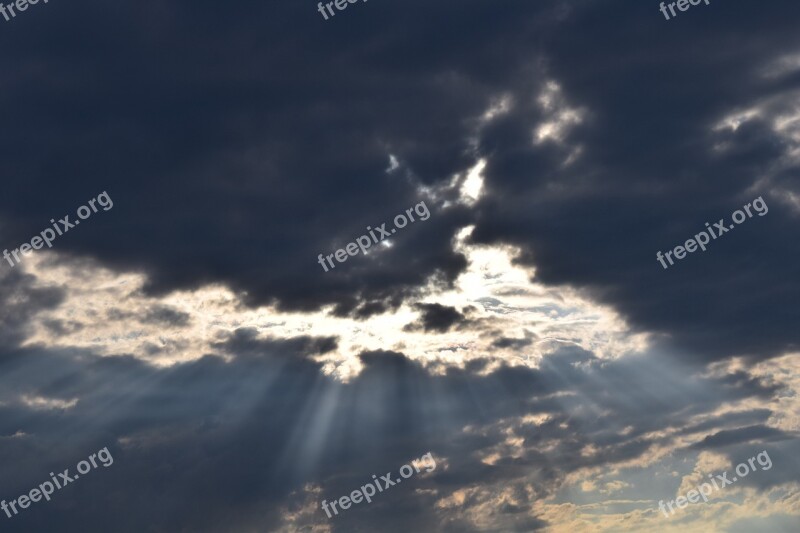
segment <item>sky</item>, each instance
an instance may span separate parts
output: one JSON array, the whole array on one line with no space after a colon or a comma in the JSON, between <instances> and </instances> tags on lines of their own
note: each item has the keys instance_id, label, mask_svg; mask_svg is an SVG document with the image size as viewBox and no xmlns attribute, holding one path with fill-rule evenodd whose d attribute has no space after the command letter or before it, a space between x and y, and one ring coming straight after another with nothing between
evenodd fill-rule
<instances>
[{"instance_id":1,"label":"sky","mask_svg":"<svg viewBox=\"0 0 800 533\"><path fill-rule=\"evenodd\" d=\"M707 0L670 8L652 0L367 0L326 7L308 0L251 2L49 0L0 13L0 250L0 530L11 532L418 533L529 532L796 532L800 527L800 77L800 3L788 0ZM369 501L362 498L371 482L381 488Z\"/></svg>"}]
</instances>

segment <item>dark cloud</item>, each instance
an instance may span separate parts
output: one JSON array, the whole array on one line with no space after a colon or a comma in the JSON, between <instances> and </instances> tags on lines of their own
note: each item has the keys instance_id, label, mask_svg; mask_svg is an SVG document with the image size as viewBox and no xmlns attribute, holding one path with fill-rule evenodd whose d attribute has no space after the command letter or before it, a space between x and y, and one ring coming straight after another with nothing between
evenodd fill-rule
<instances>
[{"instance_id":1,"label":"dark cloud","mask_svg":"<svg viewBox=\"0 0 800 533\"><path fill-rule=\"evenodd\" d=\"M525 337L521 338L501 337L495 340L492 344L493 347L500 348L509 348L515 350L520 350L529 346L534 342L536 335L527 331Z\"/></svg>"},{"instance_id":2,"label":"dark cloud","mask_svg":"<svg viewBox=\"0 0 800 533\"><path fill-rule=\"evenodd\" d=\"M710 359L732 354L762 357L797 348L798 253L789 243L798 241L796 211L791 210L782 190L797 191L798 162L788 134L780 135L770 124L778 115L793 116L798 77L764 78L762 71L777 58L800 49L795 25L800 9L793 3L718 5L704 13L692 13L668 22L649 6L622 2L611 6L595 3L576 8L545 47L547 73L561 88L560 96L550 98L554 107L584 109L584 121L563 132L563 144L554 141L532 145L532 128L549 119L525 87L516 92L516 110L483 130L479 151L487 155L487 194L479 206L479 222L472 238L478 243L512 243L521 247L520 262L535 266L538 281L583 287L590 296L618 308L635 328L663 334L695 356ZM665 271L656 260L656 252L669 250L697 234L702 229L763 194L770 213L752 219ZM762 112L734 132L714 131L721 118L765 102ZM734 34L754 36L747 47L726 46ZM542 83L532 88L539 93L547 87Z\"/></svg>"},{"instance_id":3,"label":"dark cloud","mask_svg":"<svg viewBox=\"0 0 800 533\"><path fill-rule=\"evenodd\" d=\"M7 27L0 42L20 51L1 60L2 71L15 76L15 83L2 86L2 96L16 102L1 148L4 170L24 178L4 185L2 211L11 243L28 239L51 219L73 211L104 189L115 204L58 239L54 247L63 253L92 255L114 268L144 270L149 276L148 291L155 293L217 281L229 284L250 304L279 303L283 308L310 309L333 303L341 312L370 313L363 306L410 296L431 279L446 286L466 265L464 258L449 247L455 230L468 220L466 209L430 201L431 219L411 224L393 239L395 246L357 257L326 274L317 262L317 254L330 253L421 200L418 186L444 183L473 163L465 121L482 113L501 77L498 60L510 66L522 57L483 47L495 39L496 30L478 32L460 46L428 56L454 12L442 6L376 4L346 20L324 22L313 6L288 2L242 6L229 16L220 16L218 3L208 1L114 7L93 1L70 7L52 5ZM498 13L475 1L461 17L488 16L495 28L515 23L515 13ZM451 71L450 60L465 53L492 68L486 73L469 61ZM408 22L419 26L416 38L409 41L401 30ZM428 14L423 22L410 13L423 7ZM390 153L401 166L388 173ZM426 60L408 62L396 59L411 55ZM33 190L49 190L44 198Z\"/></svg>"},{"instance_id":4,"label":"dark cloud","mask_svg":"<svg viewBox=\"0 0 800 533\"><path fill-rule=\"evenodd\" d=\"M455 327L462 327L469 324L469 320L460 312L456 308L435 303L419 303L413 306L421 312L418 320L404 327L404 331L418 331L444 333Z\"/></svg>"},{"instance_id":5,"label":"dark cloud","mask_svg":"<svg viewBox=\"0 0 800 533\"><path fill-rule=\"evenodd\" d=\"M141 322L147 324L160 325L172 327L185 327L189 325L191 321L191 314L163 305L157 305L147 311L143 317L141 317Z\"/></svg>"},{"instance_id":6,"label":"dark cloud","mask_svg":"<svg viewBox=\"0 0 800 533\"><path fill-rule=\"evenodd\" d=\"M42 323L51 333L58 336L62 336L82 330L85 326L81 323L76 321L67 321L55 319L42 320Z\"/></svg>"},{"instance_id":7,"label":"dark cloud","mask_svg":"<svg viewBox=\"0 0 800 533\"><path fill-rule=\"evenodd\" d=\"M720 448L744 442L764 441L796 439L798 435L792 435L780 430L762 425L756 425L747 427L730 430L723 430L708 436L692 447L699 449L707 449Z\"/></svg>"},{"instance_id":8,"label":"dark cloud","mask_svg":"<svg viewBox=\"0 0 800 533\"><path fill-rule=\"evenodd\" d=\"M695 424L682 429L680 433L685 434L692 434L730 425L739 426L743 424L749 425L766 422L769 417L772 413L769 409L754 409L746 411L726 413L726 414L717 416L701 423Z\"/></svg>"},{"instance_id":9,"label":"dark cloud","mask_svg":"<svg viewBox=\"0 0 800 533\"><path fill-rule=\"evenodd\" d=\"M260 339L256 328L238 328L227 340L213 344L215 348L224 353L235 356L262 357L266 356L275 357L303 357L307 355L321 355L337 349L338 339L335 337L313 337L307 336L295 337L287 340L281 339Z\"/></svg>"},{"instance_id":10,"label":"dark cloud","mask_svg":"<svg viewBox=\"0 0 800 533\"><path fill-rule=\"evenodd\" d=\"M31 318L41 311L55 309L63 302L65 295L64 290L54 287L39 287L35 282L35 277L18 268L14 270L7 269L4 265L0 270L0 301L4 305L0 305L0 345L10 347L19 344L29 333Z\"/></svg>"},{"instance_id":11,"label":"dark cloud","mask_svg":"<svg viewBox=\"0 0 800 533\"><path fill-rule=\"evenodd\" d=\"M22 178L5 183L0 207L9 242L23 242L54 217L71 212L105 189L115 204L57 240L59 252L92 256L115 268L145 270L151 294L218 281L232 286L247 303L311 310L332 303L335 314L362 318L391 310L426 291L430 282L448 287L467 263L451 246L456 230L476 220L475 242L516 244L543 283L575 285L620 310L634 327L664 335L708 360L733 353L762 357L798 347L794 300L798 297L795 216L782 191L797 191L791 135L776 132L770 121L792 111L799 80L793 73L765 75L777 59L800 49L795 25L800 9L793 1L718 6L666 22L654 8L630 2L607 6L591 2L506 2L501 9L476 1L461 2L457 9L420 2L387 2L361 7L326 23L311 6L288 2L243 6L221 17L217 3L207 1L113 7L92 0L75 6L51 5L5 26L0 42L18 51L0 60L1 70L15 80L3 86L8 128L0 149L5 170ZM315 262L420 200L420 186L439 187L483 157L487 162L485 196L475 210L456 206L451 192L429 201L431 219L406 227L390 248L376 248L326 273ZM655 251L671 249L758 195L768 200L770 214L750 221L665 271L656 263ZM762 111L735 131L712 130L722 117L756 105ZM509 97L513 111L484 125L479 118L502 95ZM533 144L538 126L560 120L569 124L551 141ZM553 81L562 88L543 105L536 97ZM744 47L725 44L742 33L753 37ZM390 154L398 167L388 172Z\"/></svg>"},{"instance_id":12,"label":"dark cloud","mask_svg":"<svg viewBox=\"0 0 800 533\"><path fill-rule=\"evenodd\" d=\"M172 328L184 328L191 324L191 315L185 312L170 306L155 303L144 312L140 313L116 308L109 309L106 313L107 319L113 321L128 321L134 318L143 324L162 326Z\"/></svg>"}]
</instances>

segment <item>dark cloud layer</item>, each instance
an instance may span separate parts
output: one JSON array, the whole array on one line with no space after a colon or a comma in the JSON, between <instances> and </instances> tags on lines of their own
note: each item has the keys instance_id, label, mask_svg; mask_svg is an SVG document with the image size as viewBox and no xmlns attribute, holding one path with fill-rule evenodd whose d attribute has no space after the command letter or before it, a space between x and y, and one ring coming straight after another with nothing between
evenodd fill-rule
<instances>
[{"instance_id":1,"label":"dark cloud layer","mask_svg":"<svg viewBox=\"0 0 800 533\"><path fill-rule=\"evenodd\" d=\"M415 40L401 39L391 17L402 11L407 22L418 19L402 6L369 6L369 17L356 15L338 26L323 23L313 6L287 2L240 6L221 16L218 2L179 2L112 6L92 1L71 5L48 5L47 20L41 10L8 26L0 41L18 51L2 58L2 70L15 81L3 86L3 97L15 102L0 149L5 173L17 177L5 183L2 207L8 242L21 242L45 227L50 218L70 213L100 191L107 190L115 205L59 239L58 251L90 254L117 268L143 269L151 276L150 291L162 291L220 280L228 283L253 304L275 301L288 308L305 309L332 302L351 312L362 301L395 304L393 297L411 292L432 275L445 284L466 266L463 258L448 247L454 230L467 220L463 210L432 205L431 220L405 228L391 250L355 259L326 275L317 263L317 254L332 252L420 200L416 184L442 183L471 163L463 122L481 113L491 93L491 80L462 82L466 75L440 76L455 50L423 63L398 61L402 57L423 53L423 42L441 38L438 28L451 11L443 7L425 6L431 18L420 26ZM401 167L389 174L389 153L397 156ZM477 53L482 42L469 46Z\"/></svg>"},{"instance_id":2,"label":"dark cloud layer","mask_svg":"<svg viewBox=\"0 0 800 533\"><path fill-rule=\"evenodd\" d=\"M597 2L573 12L546 47L547 73L560 84L564 103L586 109L585 121L568 132L562 146L550 142L531 149L531 125L541 111L520 93L518 111L489 127L480 141L482 150L490 154L486 171L490 193L481 204L476 242L512 242L523 247L522 262L535 266L540 281L585 287L592 296L615 306L638 328L664 334L703 357L712 358L735 353L759 357L798 347L798 241L797 211L791 211L777 187L797 193L798 160L785 158L796 146L772 130L769 122L779 114L792 113L798 89L798 77L764 78L761 72L778 58L800 50L796 27L800 9L790 2L717 4L704 13L693 12L669 22L654 16L654 6L620 2L613 7ZM766 217L757 216L665 271L656 260L656 252L671 250L724 216L730 225L731 212L762 195L770 208ZM779 102L735 132L712 131L723 117L773 99ZM582 150L572 164L562 164L576 147Z\"/></svg>"},{"instance_id":3,"label":"dark cloud layer","mask_svg":"<svg viewBox=\"0 0 800 533\"><path fill-rule=\"evenodd\" d=\"M0 59L6 82L0 92L7 105L0 156L6 180L0 205L6 242L21 242L105 189L116 205L58 240L58 251L95 256L115 268L145 270L153 293L218 281L230 284L251 304L274 302L285 308L310 309L333 303L337 314L364 317L391 309L419 293L429 278L446 285L465 268L465 259L450 247L455 230L476 219L476 242L517 244L543 282L579 286L622 311L635 327L663 334L709 359L733 353L760 357L798 346L796 220L777 188L797 192L797 161L785 158L792 146L769 126L770 118L790 111L798 85L797 75L763 76L766 66L800 48L795 30L800 10L792 1L714 5L666 22L655 7L634 2L506 2L500 7L472 0L454 6L392 1L356 6L326 23L311 4L279 2L220 10L217 1L114 5L88 1L33 10L4 27L0 43L16 51ZM431 202L432 219L405 229L391 249L355 258L326 274L315 261L318 253L330 253L420 199L418 185L441 186L483 157L487 160L487 193L476 211ZM664 272L655 259L655 251L674 247L759 194L766 197L770 211ZM583 118L556 142L532 143L534 129L559 114L542 108L535 98L552 80L562 87L555 104L582 110ZM711 131L721 117L761 103L766 111L733 132ZM513 112L483 127L478 118L501 94L512 98ZM389 153L400 165L387 173Z\"/></svg>"}]
</instances>

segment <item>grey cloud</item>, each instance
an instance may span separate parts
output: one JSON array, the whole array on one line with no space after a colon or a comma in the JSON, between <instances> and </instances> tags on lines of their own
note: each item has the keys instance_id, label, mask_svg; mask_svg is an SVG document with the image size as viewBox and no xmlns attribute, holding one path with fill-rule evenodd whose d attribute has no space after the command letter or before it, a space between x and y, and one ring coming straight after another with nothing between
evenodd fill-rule
<instances>
[{"instance_id":1,"label":"grey cloud","mask_svg":"<svg viewBox=\"0 0 800 533\"><path fill-rule=\"evenodd\" d=\"M414 306L421 312L420 317L416 322L409 324L404 327L404 331L413 331L417 330L428 332L444 333L455 327L463 327L469 324L469 322L464 315L452 306L446 306L435 303L421 303Z\"/></svg>"},{"instance_id":2,"label":"grey cloud","mask_svg":"<svg viewBox=\"0 0 800 533\"><path fill-rule=\"evenodd\" d=\"M191 314L163 305L158 305L146 311L148 312L141 318L141 322L146 324L161 325L173 327L186 327L191 321Z\"/></svg>"},{"instance_id":3,"label":"grey cloud","mask_svg":"<svg viewBox=\"0 0 800 533\"><path fill-rule=\"evenodd\" d=\"M144 528L166 532L180 523L197 531L235 531L252 525L250 516L262 515L262 527L277 527L283 517L278 510L309 482L318 483L327 499L351 492L375 474L397 469L410 458L431 451L443 468L387 493L372 505L337 517L336 530L383 525L386 531L399 531L404 527L444 531L456 524L471 530L456 514L434 512L429 497L413 489L436 489L441 494L469 485L534 483L539 498L552 493L576 469L640 458L654 443L643 435L665 426L683 427L694 413L709 413L728 402L767 394L768 387L744 380L686 378L686 371L647 357L604 362L585 351L567 348L546 357L541 369L501 367L486 375L450 367L444 375L430 375L421 365L396 352L366 352L361 355L363 371L347 385L326 377L309 357L330 348L332 340L312 338L264 339L246 328L215 347L222 354L235 356L227 361L213 355L169 368L151 367L130 357L99 358L75 351L24 350L2 359L0 435L25 434L21 439L0 439L0 458L15 458L4 478L4 495L25 491L43 469L65 468L92 450L111 445L115 466L86 479L51 503L8 523L11 531L45 529L57 523L66 531L75 523L85 531L135 531ZM487 465L478 456L504 444L510 427L524 438L524 456ZM36 411L17 401L22 395L79 401L66 411ZM497 517L512 530L541 521L509 507ZM549 420L538 426L519 426L516 418L530 414L548 414ZM553 453L538 452L542 442L559 442ZM151 512L129 514L131 499ZM598 451L589 457L579 452L591 444Z\"/></svg>"}]
</instances>

